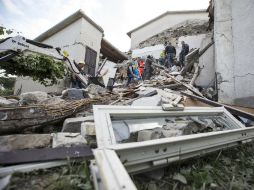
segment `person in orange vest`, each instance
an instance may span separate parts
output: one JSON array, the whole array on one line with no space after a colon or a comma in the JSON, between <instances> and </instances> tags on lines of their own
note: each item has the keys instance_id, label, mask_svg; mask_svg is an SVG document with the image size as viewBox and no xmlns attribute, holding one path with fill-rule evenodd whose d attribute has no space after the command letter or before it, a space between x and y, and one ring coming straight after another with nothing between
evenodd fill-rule
<instances>
[{"instance_id":1,"label":"person in orange vest","mask_svg":"<svg viewBox=\"0 0 254 190\"><path fill-rule=\"evenodd\" d=\"M141 77L143 80L144 72L145 63L143 59L138 58L138 62L139 72L141 76Z\"/></svg>"}]
</instances>

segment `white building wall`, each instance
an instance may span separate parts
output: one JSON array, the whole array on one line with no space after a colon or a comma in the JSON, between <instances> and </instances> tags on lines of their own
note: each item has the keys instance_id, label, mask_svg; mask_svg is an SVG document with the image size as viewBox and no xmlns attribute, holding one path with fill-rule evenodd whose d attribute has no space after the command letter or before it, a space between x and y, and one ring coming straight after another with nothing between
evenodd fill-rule
<instances>
[{"instance_id":1,"label":"white building wall","mask_svg":"<svg viewBox=\"0 0 254 190\"><path fill-rule=\"evenodd\" d=\"M82 19L80 38L81 38L81 41L89 47L97 52L96 67L96 71L98 67L99 57L101 46L101 42L103 35L103 33L96 28L87 21L88 20ZM83 59L84 60L85 56Z\"/></svg>"},{"instance_id":2,"label":"white building wall","mask_svg":"<svg viewBox=\"0 0 254 190\"><path fill-rule=\"evenodd\" d=\"M234 50L234 71L235 93L236 99L248 98L252 96L252 107L254 107L254 48L254 0L242 0L240 1L232 0L232 26L233 30ZM246 102L246 105L249 105L250 102Z\"/></svg>"},{"instance_id":3,"label":"white building wall","mask_svg":"<svg viewBox=\"0 0 254 190\"><path fill-rule=\"evenodd\" d=\"M131 33L131 49L135 48L139 43L161 32L178 24L186 20L194 19L207 20L208 20L208 13L203 12L205 13L200 12L202 13L182 13L172 14L168 14L159 19L154 21L143 27Z\"/></svg>"},{"instance_id":4,"label":"white building wall","mask_svg":"<svg viewBox=\"0 0 254 190\"><path fill-rule=\"evenodd\" d=\"M200 72L195 82L195 85L206 88L214 85L215 79L215 74L214 55L214 45L210 46L199 59L199 62ZM212 42L212 35L208 34L203 40L200 48L201 50L207 46L208 44Z\"/></svg>"},{"instance_id":5,"label":"white building wall","mask_svg":"<svg viewBox=\"0 0 254 190\"><path fill-rule=\"evenodd\" d=\"M230 104L236 104L236 100L251 99L248 97L254 96L254 66L253 62L254 58L254 50L253 46L254 38L254 24L253 20L254 16L254 0L244 0L240 1L232 0L215 0L215 29L214 33L215 45L215 68L218 75L219 101ZM245 105L254 107L254 104L250 105L248 101ZM244 101L241 101L242 106Z\"/></svg>"},{"instance_id":6,"label":"white building wall","mask_svg":"<svg viewBox=\"0 0 254 190\"><path fill-rule=\"evenodd\" d=\"M21 93L27 92L38 91L43 91L49 93L56 93L60 94L64 88L64 80L60 80L57 85L49 86L47 87L43 85L38 82L32 80L32 78L28 77L17 77L15 84L14 91L15 94L19 89L21 89Z\"/></svg>"},{"instance_id":7,"label":"white building wall","mask_svg":"<svg viewBox=\"0 0 254 190\"><path fill-rule=\"evenodd\" d=\"M78 62L79 60L83 60L84 55L83 50L86 48L79 43L77 42L81 42L81 34L80 36L82 23L82 18L81 18L60 31L51 36L42 42L43 43L51 45L55 47L60 47L61 49L66 51L70 54L69 58L76 60Z\"/></svg>"},{"instance_id":8,"label":"white building wall","mask_svg":"<svg viewBox=\"0 0 254 190\"><path fill-rule=\"evenodd\" d=\"M201 44L206 35L204 34L200 34L198 35L186 36L182 36L178 38L176 49L177 58L179 58L179 53L181 52L182 46L181 41L183 41L189 45L189 48L190 50L196 48L201 48Z\"/></svg>"},{"instance_id":9,"label":"white building wall","mask_svg":"<svg viewBox=\"0 0 254 190\"><path fill-rule=\"evenodd\" d=\"M60 31L48 38L41 43L43 43L51 45L55 47L59 47L63 50L67 51L70 55L69 58L74 60L77 62L84 61L85 55L86 45L88 46L97 52L97 56L96 65L98 64L100 48L101 44L102 36L103 34L96 28L84 19L84 18L80 18L80 19L74 22ZM48 92L59 93L65 88L65 84L63 80L60 80L58 84L50 87L46 87L37 82L34 82L31 78L27 77L18 77L15 86L15 92L22 87L22 92L37 91L43 91Z\"/></svg>"}]
</instances>

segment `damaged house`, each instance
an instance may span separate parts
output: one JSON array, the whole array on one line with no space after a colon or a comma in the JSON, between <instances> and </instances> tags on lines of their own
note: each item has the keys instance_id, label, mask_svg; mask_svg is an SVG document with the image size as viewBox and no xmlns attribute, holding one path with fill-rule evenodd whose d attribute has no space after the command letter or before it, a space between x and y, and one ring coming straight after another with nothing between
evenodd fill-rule
<instances>
[{"instance_id":1,"label":"damaged house","mask_svg":"<svg viewBox=\"0 0 254 190\"><path fill-rule=\"evenodd\" d=\"M132 58L144 56L145 62L150 59L153 72L149 80L134 80L126 86L127 76L119 78L120 69L116 70L116 83L112 91L92 83L85 89L87 97L78 99L69 99L63 96L50 97L44 92L44 99L27 105L20 106L25 97L21 95L14 106L0 109L0 133L9 135L2 136L0 162L3 166L0 170L1 179L9 188L24 182L24 189L31 189L37 185L45 189L73 189L77 187L100 190L107 189L125 190L190 189L253 189L254 157L254 126L253 75L254 71L253 58L254 2L247 0L240 1L226 0L211 0L207 10L179 11L167 12L144 24L128 33L131 38ZM94 76L99 67L100 57L105 58L115 63L122 62L116 66L126 71L130 63L135 63L134 59L122 61L129 58L103 38L103 30L86 16L81 10L66 19L36 38L37 41L58 46L67 51L77 61L85 61L89 67L89 74ZM160 63L156 56L150 58L145 56L164 50L164 41L170 41L180 52L179 41L185 41L190 47L190 51L186 56L182 68L176 64L169 68ZM29 90L60 91L64 88L64 81L53 87L43 87L29 79L19 78L15 86L23 91ZM10 97L4 101L13 101ZM16 175L17 171L23 174ZM57 120L57 124L52 123Z\"/></svg>"},{"instance_id":2,"label":"damaged house","mask_svg":"<svg viewBox=\"0 0 254 190\"><path fill-rule=\"evenodd\" d=\"M106 58L109 60L117 63L127 59L126 55L120 51L104 38L104 30L97 24L86 15L82 10L78 10L78 11L68 17L45 32L38 36L35 40L42 43L51 45L57 47L59 47L63 50L67 51L71 59L74 59L77 63L80 61L84 61L88 66L88 75L94 76L98 68L98 64L101 56L101 58ZM20 92L18 93L33 91L43 91L47 92L60 93L66 86L69 87L68 81L63 80L59 81L59 84L47 87L44 86L28 77L18 77L16 81L15 88L15 93Z\"/></svg>"},{"instance_id":3,"label":"damaged house","mask_svg":"<svg viewBox=\"0 0 254 190\"><path fill-rule=\"evenodd\" d=\"M211 2L210 7L213 7L207 10L214 11L210 13L211 17L210 22L214 22L213 36L206 38L203 43L203 46L214 41L214 45L209 48L199 60L200 73L195 84L203 87L207 87L214 85L218 94L218 101L228 104L254 108L254 100L253 96L254 92L253 85L253 74L254 70L253 63L253 43L254 38L253 34L254 26L253 22L254 12L253 13L254 7L252 1L240 1L224 0L222 1L216 0Z\"/></svg>"},{"instance_id":4,"label":"damaged house","mask_svg":"<svg viewBox=\"0 0 254 190\"><path fill-rule=\"evenodd\" d=\"M131 38L131 49L147 47L148 46L160 44L164 44L164 42L168 40L169 34L168 29L173 28L179 28L177 34L179 35L175 37L180 37L180 30L187 25L189 25L189 31L183 31L181 36L185 36L190 35L195 33L190 30L196 29L190 26L197 25L201 25L201 29L203 24L204 26L208 20L208 13L204 10L193 10L191 11L168 11L132 30L126 34ZM190 39L194 44L199 36L194 39ZM204 28L203 31L198 33L206 33ZM161 38L163 40L152 40L155 39ZM173 44L176 45L176 41L172 41Z\"/></svg>"}]
</instances>

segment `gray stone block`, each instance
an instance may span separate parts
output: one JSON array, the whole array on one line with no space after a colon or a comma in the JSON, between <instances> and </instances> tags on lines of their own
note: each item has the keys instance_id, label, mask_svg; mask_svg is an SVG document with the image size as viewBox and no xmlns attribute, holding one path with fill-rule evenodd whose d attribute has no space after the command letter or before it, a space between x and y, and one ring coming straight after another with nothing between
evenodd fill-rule
<instances>
[{"instance_id":1,"label":"gray stone block","mask_svg":"<svg viewBox=\"0 0 254 190\"><path fill-rule=\"evenodd\" d=\"M80 133L81 131L81 123L84 122L92 122L94 121L94 117L92 116L89 116L85 117L81 117L71 118L67 118L64 122L62 129L62 132L67 132Z\"/></svg>"},{"instance_id":2,"label":"gray stone block","mask_svg":"<svg viewBox=\"0 0 254 190\"><path fill-rule=\"evenodd\" d=\"M82 134L78 133L54 133L52 134L53 138L52 146L53 148L60 147L68 147L80 145L84 145L88 143L87 142L85 138L80 135Z\"/></svg>"},{"instance_id":3,"label":"gray stone block","mask_svg":"<svg viewBox=\"0 0 254 190\"><path fill-rule=\"evenodd\" d=\"M152 138L153 131L151 130L141 130L143 131L139 131L138 134L138 141L137 139L138 142L145 141L153 139Z\"/></svg>"},{"instance_id":4,"label":"gray stone block","mask_svg":"<svg viewBox=\"0 0 254 190\"><path fill-rule=\"evenodd\" d=\"M95 123L93 122L83 122L81 125L81 135L84 137L88 135L89 136L95 136L96 134L95 127Z\"/></svg>"},{"instance_id":5,"label":"gray stone block","mask_svg":"<svg viewBox=\"0 0 254 190\"><path fill-rule=\"evenodd\" d=\"M13 135L1 136L0 141L0 151L5 151L20 150L24 149L41 148L50 147L51 145L51 140L52 138L50 134L23 134L19 135Z\"/></svg>"}]
</instances>

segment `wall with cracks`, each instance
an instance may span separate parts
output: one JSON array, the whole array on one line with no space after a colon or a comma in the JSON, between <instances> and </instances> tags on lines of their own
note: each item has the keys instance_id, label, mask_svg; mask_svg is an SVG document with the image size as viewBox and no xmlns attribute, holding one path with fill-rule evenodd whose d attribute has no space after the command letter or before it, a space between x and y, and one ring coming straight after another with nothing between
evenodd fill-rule
<instances>
[{"instance_id":1,"label":"wall with cracks","mask_svg":"<svg viewBox=\"0 0 254 190\"><path fill-rule=\"evenodd\" d=\"M61 30L44 40L43 43L55 46L55 47L59 47L63 50L67 51L70 55L69 58L77 62L84 61L86 52L86 46L90 47L97 52L96 67L97 70L98 64L102 37L103 33L96 28L86 20L84 18L80 18ZM38 82L34 81L29 77L17 77L14 89L14 94L21 88L21 93L25 92L38 91L43 91L49 93L56 93L60 94L65 88L70 86L70 80L67 78L58 81L58 84L51 86L46 87Z\"/></svg>"},{"instance_id":2,"label":"wall with cracks","mask_svg":"<svg viewBox=\"0 0 254 190\"><path fill-rule=\"evenodd\" d=\"M254 0L244 0L240 1L234 0L215 0L215 10L214 17L215 21L214 28L215 52L215 68L218 75L219 101L225 103L251 107L254 107L254 103L253 99L254 95L254 47L254 24L253 20L254 16Z\"/></svg>"}]
</instances>

